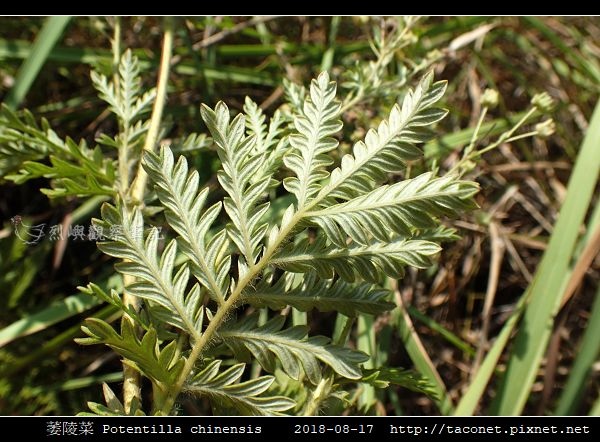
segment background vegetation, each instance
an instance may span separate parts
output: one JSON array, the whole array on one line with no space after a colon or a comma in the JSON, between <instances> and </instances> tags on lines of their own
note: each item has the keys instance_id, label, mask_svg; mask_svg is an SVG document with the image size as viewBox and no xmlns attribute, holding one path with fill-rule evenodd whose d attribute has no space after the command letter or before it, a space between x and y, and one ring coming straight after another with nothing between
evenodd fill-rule
<instances>
[{"instance_id":1,"label":"background vegetation","mask_svg":"<svg viewBox=\"0 0 600 442\"><path fill-rule=\"evenodd\" d=\"M364 135L358 128L371 127L387 113L402 89L433 67L437 79L448 79L449 85L443 104L451 113L438 127L443 135L426 145L424 161L410 165L417 172L436 166L443 171L452 169L461 158L481 115L481 99L486 87L499 91L498 105L489 109L479 132L478 146L483 149L524 115L534 94L547 91L554 99L555 134L503 143L474 162L467 176L480 182L479 209L449 224L458 229L461 239L445 245L438 264L424 271L412 270L393 286L398 309L377 318L361 317L353 344L370 352L379 364L414 369L434 383L438 395L433 397L399 387L360 391L360 411L371 414L600 414L600 310L599 283L600 214L597 184L600 158L600 114L594 112L600 89L600 19L594 18L435 17L416 20L402 39L389 46L379 44L395 31L401 18L359 17L198 17L177 19L172 69L165 112L168 129L162 134L198 168L201 180L216 189L217 155L198 140L182 142L187 133L206 132L199 114L201 103L226 102L231 109L240 110L250 95L268 115L282 102L284 79L305 85L323 69L349 91L354 110L344 113L345 128L340 153ZM113 278L112 261L90 241L67 236L69 226L89 226L91 217L98 217L101 197L82 201L74 197L49 200L39 189L50 187L46 177L19 184L6 178L17 171L28 154L9 151L10 132L0 131L0 414L73 414L84 409L87 400L101 401L100 383L109 382L117 392L122 374L117 356L103 347L81 347L72 341L81 335L81 319L91 316L117 321L119 313L77 290L81 284ZM9 109L29 109L38 121L43 116L60 137L85 138L91 146L99 135L117 132L90 80L90 68L109 73L114 63L110 43L116 18L0 18L0 98ZM146 87L154 86L160 54L163 21L157 17L121 18L121 48L130 48L142 62ZM63 227L65 240L26 245L16 233L32 236L38 224ZM310 313L311 331L328 330L331 315ZM183 413L207 413L206 403L183 402ZM357 66L366 66L362 77L350 74Z\"/></svg>"}]
</instances>

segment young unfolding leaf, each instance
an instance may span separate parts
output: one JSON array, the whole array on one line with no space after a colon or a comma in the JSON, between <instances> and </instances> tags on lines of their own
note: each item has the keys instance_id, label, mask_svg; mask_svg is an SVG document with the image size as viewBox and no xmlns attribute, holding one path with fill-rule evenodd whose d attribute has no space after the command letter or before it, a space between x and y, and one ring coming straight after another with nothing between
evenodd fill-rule
<instances>
[{"instance_id":1,"label":"young unfolding leaf","mask_svg":"<svg viewBox=\"0 0 600 442\"><path fill-rule=\"evenodd\" d=\"M265 376L243 382L236 383L243 375L245 364L237 364L220 373L219 369L221 364L221 360L215 360L194 377L184 388L187 392L207 397L222 407L229 407L237 409L241 413L247 415L271 415L280 413L294 407L295 401L282 396L259 396L268 389L275 379L271 376Z\"/></svg>"},{"instance_id":2,"label":"young unfolding leaf","mask_svg":"<svg viewBox=\"0 0 600 442\"><path fill-rule=\"evenodd\" d=\"M332 150L336 148L339 142L331 136L342 128L342 124L339 118L340 104L335 101L336 86L335 82L330 82L328 74L324 71L317 79L312 81L308 97L304 103L301 114L297 115L294 121L297 133L291 133L290 140L292 151L284 157L284 164L297 175L284 180L284 187L296 196L299 208L303 207L321 188L323 180L329 176L326 167L332 164L331 156L326 155Z\"/></svg>"},{"instance_id":3,"label":"young unfolding leaf","mask_svg":"<svg viewBox=\"0 0 600 442\"><path fill-rule=\"evenodd\" d=\"M78 413L78 416L122 416L128 414L125 410L124 406L109 386L105 383L103 383L102 388L106 405L93 402L88 402L87 404L92 413L86 412ZM130 415L143 416L146 414L141 410L139 400L133 400L130 409Z\"/></svg>"},{"instance_id":4,"label":"young unfolding leaf","mask_svg":"<svg viewBox=\"0 0 600 442\"><path fill-rule=\"evenodd\" d=\"M262 181L252 182L252 178L264 160L265 155L264 151L255 152L256 136L244 136L245 122L243 115L239 115L230 122L229 110L225 104L221 102L216 106L214 111L203 104L201 111L202 116L217 146L217 150L222 163L222 169L218 174L218 180L229 196L224 199L224 207L232 222L228 225L228 234L244 258L244 262L240 261L239 271L240 277L244 275L246 268L254 263L261 249L262 240L269 225L261 222L261 218L268 209L269 203L258 204L259 200L263 197L270 183L270 175Z\"/></svg>"},{"instance_id":5,"label":"young unfolding leaf","mask_svg":"<svg viewBox=\"0 0 600 442\"><path fill-rule=\"evenodd\" d=\"M251 353L266 371L274 372L276 359L280 362L283 369L292 379L298 379L303 370L311 384L316 384L321 380L322 374L319 361L324 363L333 369L340 376L351 379L356 379L362 376L358 363L368 361L368 355L357 351L331 344L330 339L323 336L307 337L309 327L303 326L296 326L282 331L285 321L285 316L278 316L261 326L257 326L258 315L251 315L236 324L226 327L219 332L219 336L227 346L231 348L238 359L248 361Z\"/></svg>"},{"instance_id":6,"label":"young unfolding leaf","mask_svg":"<svg viewBox=\"0 0 600 442\"><path fill-rule=\"evenodd\" d=\"M390 295L389 291L368 283L358 283L350 284L342 280L321 280L314 272L306 273L299 284L297 277L291 273L284 274L275 284L271 285L265 280L254 289L245 293L242 301L257 307L268 307L274 310L284 309L288 305L302 311L308 311L314 309L324 312L335 311L351 317L355 316L359 313L378 314L394 308L395 304L385 301Z\"/></svg>"},{"instance_id":7,"label":"young unfolding leaf","mask_svg":"<svg viewBox=\"0 0 600 442\"><path fill-rule=\"evenodd\" d=\"M121 416L125 415L138 416L146 416L145 412L142 409L142 405L136 397L131 402L129 409L129 413L126 412L124 406L107 384L103 383L102 387L106 405L93 402L87 402L87 404L92 413L86 412L78 413L78 416Z\"/></svg>"},{"instance_id":8,"label":"young unfolding leaf","mask_svg":"<svg viewBox=\"0 0 600 442\"><path fill-rule=\"evenodd\" d=\"M141 83L139 63L137 57L133 56L130 50L126 50L121 59L118 70L119 76L119 81L118 86L108 80L106 76L92 71L91 76L93 84L99 92L100 97L108 103L112 111L121 121L125 126L129 126L134 123L135 119L149 109L156 95L155 89L151 89L141 94Z\"/></svg>"},{"instance_id":9,"label":"young unfolding leaf","mask_svg":"<svg viewBox=\"0 0 600 442\"><path fill-rule=\"evenodd\" d=\"M378 283L383 275L398 278L404 274L404 267L408 265L419 268L425 268L431 264L433 256L441 250L438 244L429 241L417 240L407 240L403 238L396 238L386 242L372 241L365 245L353 243L345 247L340 247L326 244L324 237L320 236L317 240L312 243L306 239L287 246L273 257L271 264L289 271L304 273L314 269L320 277L330 279L336 274L348 282L354 282L358 276L367 281Z\"/></svg>"}]
</instances>

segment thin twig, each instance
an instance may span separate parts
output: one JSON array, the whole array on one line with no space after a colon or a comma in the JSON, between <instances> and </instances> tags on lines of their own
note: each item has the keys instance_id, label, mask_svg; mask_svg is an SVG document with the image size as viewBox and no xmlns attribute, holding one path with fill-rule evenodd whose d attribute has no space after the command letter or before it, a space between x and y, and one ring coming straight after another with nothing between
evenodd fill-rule
<instances>
[{"instance_id":1,"label":"thin twig","mask_svg":"<svg viewBox=\"0 0 600 442\"><path fill-rule=\"evenodd\" d=\"M535 162L523 162L504 164L489 166L489 170L496 172L512 172L523 171L538 170L559 169L568 170L572 169L572 164L565 161L557 161L553 162L549 161L537 161Z\"/></svg>"},{"instance_id":2,"label":"thin twig","mask_svg":"<svg viewBox=\"0 0 600 442\"><path fill-rule=\"evenodd\" d=\"M492 221L489 226L491 245L491 255L490 270L482 315L482 326L480 331L479 342L475 359L472 365L471 375L473 379L477 372L488 345L488 336L491 316L491 312L498 286L499 276L504 254L504 244L500 236L498 225Z\"/></svg>"},{"instance_id":3,"label":"thin twig","mask_svg":"<svg viewBox=\"0 0 600 442\"><path fill-rule=\"evenodd\" d=\"M162 53L157 88L156 98L153 107L152 114L148 131L144 146L142 151L153 151L157 145L163 110L166 104L167 86L171 62L173 41L173 17L166 17ZM135 180L130 190L130 195L134 203L142 203L147 180L147 175L140 162Z\"/></svg>"},{"instance_id":4,"label":"thin twig","mask_svg":"<svg viewBox=\"0 0 600 442\"><path fill-rule=\"evenodd\" d=\"M229 36L237 33L249 27L257 25L278 18L277 16L257 16L247 21L241 22L228 29L225 29L206 38L194 44L192 47L196 50L202 49L212 45L224 39Z\"/></svg>"},{"instance_id":5,"label":"thin twig","mask_svg":"<svg viewBox=\"0 0 600 442\"><path fill-rule=\"evenodd\" d=\"M209 36L207 36L200 41L192 45L192 49L197 51L210 46L222 40L247 28L278 18L278 16L257 16L249 20L238 23L229 29L225 29L219 32ZM172 58L172 63L175 64L181 60L181 56L178 55Z\"/></svg>"},{"instance_id":6,"label":"thin twig","mask_svg":"<svg viewBox=\"0 0 600 442\"><path fill-rule=\"evenodd\" d=\"M506 249L514 261L513 268L516 267L521 273L525 280L530 284L533 279L533 275L529 271L510 238L505 233L505 229L501 229L502 231L502 238Z\"/></svg>"}]
</instances>

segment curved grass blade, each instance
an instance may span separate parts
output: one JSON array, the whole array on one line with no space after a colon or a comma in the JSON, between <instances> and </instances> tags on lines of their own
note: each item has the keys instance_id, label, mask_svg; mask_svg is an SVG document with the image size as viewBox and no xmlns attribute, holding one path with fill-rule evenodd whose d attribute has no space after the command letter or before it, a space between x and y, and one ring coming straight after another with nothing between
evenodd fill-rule
<instances>
[{"instance_id":1,"label":"curved grass blade","mask_svg":"<svg viewBox=\"0 0 600 442\"><path fill-rule=\"evenodd\" d=\"M521 413L527 400L552 332L553 318L560 307L565 286L563 279L570 265L577 238L595 188L600 170L600 155L598 155L598 141L600 137L600 101L595 109L568 185L567 196L562 208L554 231L535 278L530 287L530 303L525 312L522 326L516 338L505 376L493 405L491 411L503 415L516 415Z\"/></svg>"},{"instance_id":2,"label":"curved grass blade","mask_svg":"<svg viewBox=\"0 0 600 442\"><path fill-rule=\"evenodd\" d=\"M36 39L28 56L20 67L16 77L14 85L9 92L5 100L5 104L12 109L17 108L25 97L41 68L48 58L50 53L67 26L71 18L70 16L54 16L47 18L42 29Z\"/></svg>"}]
</instances>

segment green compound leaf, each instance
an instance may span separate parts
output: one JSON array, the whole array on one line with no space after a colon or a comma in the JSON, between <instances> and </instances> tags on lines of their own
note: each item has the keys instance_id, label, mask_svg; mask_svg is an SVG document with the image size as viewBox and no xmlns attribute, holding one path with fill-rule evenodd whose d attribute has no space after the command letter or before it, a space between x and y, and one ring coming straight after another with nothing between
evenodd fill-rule
<instances>
[{"instance_id":1,"label":"green compound leaf","mask_svg":"<svg viewBox=\"0 0 600 442\"><path fill-rule=\"evenodd\" d=\"M291 328L282 330L285 322L285 317L279 316L258 327L257 325L258 315L251 315L234 325L230 326L219 332L219 336L234 352L240 360L248 360L251 353L268 372L274 372L276 359L281 363L283 370L294 379L298 379L303 370L311 384L316 384L321 380L322 374L319 362L323 362L334 370L340 376L351 379L358 379L362 375L358 364L369 359L365 353L330 344L330 339L323 336L307 337L309 327L303 326L295 326Z\"/></svg>"},{"instance_id":2,"label":"green compound leaf","mask_svg":"<svg viewBox=\"0 0 600 442\"><path fill-rule=\"evenodd\" d=\"M271 386L275 379L271 376L265 376L238 383L244 372L245 364L237 364L224 371L219 371L222 361L216 359L194 377L185 387L185 391L196 395L209 397L215 403L222 407L233 407L243 414L260 416L273 415L279 414L294 407L296 403L291 399L281 396L259 396Z\"/></svg>"}]
</instances>

